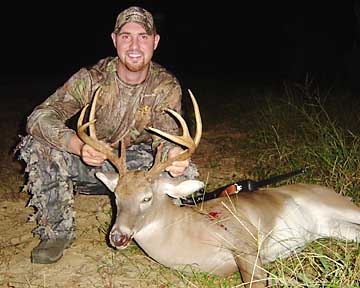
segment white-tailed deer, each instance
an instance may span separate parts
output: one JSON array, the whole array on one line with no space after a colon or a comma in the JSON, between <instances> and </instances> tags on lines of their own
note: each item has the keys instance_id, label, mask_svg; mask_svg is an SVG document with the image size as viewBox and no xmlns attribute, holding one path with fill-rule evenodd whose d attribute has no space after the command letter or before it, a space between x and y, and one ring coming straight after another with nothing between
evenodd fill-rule
<instances>
[{"instance_id":1,"label":"white-tailed deer","mask_svg":"<svg viewBox=\"0 0 360 288\"><path fill-rule=\"evenodd\" d=\"M173 204L173 198L184 197L203 187L203 183L196 180L182 180L175 178L161 177L160 173L173 161L190 157L199 143L202 129L199 109L195 99L189 90L194 107L197 126L194 140L190 135L185 121L175 111L169 110L180 122L183 130L183 136L169 135L152 128L148 128L153 132L186 148L183 153L172 159L168 159L164 162L160 162L161 146L157 153L153 167L148 171L126 171L125 160L125 147L121 144L121 158L117 157L112 151L96 139L94 123L96 96L93 102L89 122L83 125L84 109L78 121L78 134L83 141L106 154L108 159L117 167L119 174L108 174L98 173L97 177L116 195L117 217L110 233L110 243L117 248L124 250L132 239L151 257L163 265L184 271L188 267L223 276L227 276L239 270L244 282L248 283L246 287L266 287L267 275L261 265L280 257L287 257L297 249L304 247L307 242L320 238L331 237L348 241L360 241L360 209L348 199L340 195L331 189L322 186L305 184L296 184L273 188L261 189L255 192L246 192L205 202L200 207L178 207ZM90 137L85 132L86 127L90 128Z\"/></svg>"}]
</instances>

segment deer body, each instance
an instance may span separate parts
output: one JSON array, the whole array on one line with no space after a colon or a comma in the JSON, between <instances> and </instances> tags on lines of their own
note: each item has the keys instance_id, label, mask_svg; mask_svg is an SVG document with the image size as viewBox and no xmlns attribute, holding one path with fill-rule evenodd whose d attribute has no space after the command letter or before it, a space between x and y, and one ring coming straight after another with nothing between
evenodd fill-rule
<instances>
[{"instance_id":1,"label":"deer body","mask_svg":"<svg viewBox=\"0 0 360 288\"><path fill-rule=\"evenodd\" d=\"M191 269L197 269L222 275L228 275L238 270L232 254L229 250L224 248L217 236L225 233L218 227L207 228L207 220L203 216L189 208L184 208L185 211L181 211L177 208L169 215L157 215L159 218L142 229L135 234L134 238L136 242L147 254L158 262L168 267L184 271L192 266Z\"/></svg>"},{"instance_id":2,"label":"deer body","mask_svg":"<svg viewBox=\"0 0 360 288\"><path fill-rule=\"evenodd\" d=\"M195 150L201 138L201 121L199 109L194 96L189 92L193 102L197 127L194 140L190 135L184 119L173 110L166 110L178 119L183 129L183 136L174 136L149 127L150 131L187 148L176 157L168 159L164 162L160 161L161 145L157 152L153 167L148 171L126 171L125 158L125 146L121 144L121 157L119 158L106 146L96 139L94 121L97 92L90 113L90 122L82 124L86 109L81 112L78 123L78 135L86 143L104 153L120 173L107 174L97 173L97 177L115 194L117 211L116 220L110 232L110 243L117 248L125 249L133 238L151 258L166 266L184 271L195 269L223 276L227 276L239 270L244 281L254 287L265 287L267 277L262 265L279 257L286 257L296 250L304 247L306 243L321 238L332 237L343 240L360 242L360 209L347 198L339 195L333 190L319 185L295 184L274 188L262 189L255 192L244 192L234 195L211 200L198 207L176 207L171 198L185 197L205 186L201 181L165 177L160 174L172 161L188 159ZM84 131L88 126L90 131L90 137Z\"/></svg>"},{"instance_id":3,"label":"deer body","mask_svg":"<svg viewBox=\"0 0 360 288\"><path fill-rule=\"evenodd\" d=\"M203 203L202 207L176 207L168 194L174 193L178 184L174 179L161 179L131 194L116 193L118 214L111 233L117 235L127 235L124 243L113 241L113 245L120 249L126 248L132 238L152 258L165 266L183 271L194 269L226 277L239 269L245 281L267 279L261 267L265 263L270 262L280 257L287 257L296 250L303 248L309 242L320 238L333 237L341 240L360 241L360 209L347 198L326 187L308 184L295 184L274 188L262 189L255 192L245 192L230 196L216 199ZM111 188L105 175L100 173L98 177ZM141 208L143 198L151 196L151 201ZM264 283L259 283L251 287L264 287ZM133 219L130 226L128 219Z\"/></svg>"}]
</instances>

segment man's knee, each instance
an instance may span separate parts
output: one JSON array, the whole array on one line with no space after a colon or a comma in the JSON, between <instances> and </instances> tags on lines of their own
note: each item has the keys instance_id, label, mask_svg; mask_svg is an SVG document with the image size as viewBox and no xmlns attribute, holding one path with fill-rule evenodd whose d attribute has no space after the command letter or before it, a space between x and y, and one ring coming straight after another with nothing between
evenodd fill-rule
<instances>
[{"instance_id":1,"label":"man's knee","mask_svg":"<svg viewBox=\"0 0 360 288\"><path fill-rule=\"evenodd\" d=\"M75 156L65 151L61 151L49 145L42 143L31 136L27 135L20 140L17 150L19 160L23 160L26 164L25 172L29 173L29 181L33 180L35 181L38 179L30 179L39 177L50 185L53 181L60 180L56 177L61 177L61 179L74 178L77 173Z\"/></svg>"},{"instance_id":2,"label":"man's knee","mask_svg":"<svg viewBox=\"0 0 360 288\"><path fill-rule=\"evenodd\" d=\"M152 166L153 160L153 155L151 145L147 145L147 144L142 143L140 144L132 145L126 149L126 165L128 170L147 170Z\"/></svg>"}]
</instances>

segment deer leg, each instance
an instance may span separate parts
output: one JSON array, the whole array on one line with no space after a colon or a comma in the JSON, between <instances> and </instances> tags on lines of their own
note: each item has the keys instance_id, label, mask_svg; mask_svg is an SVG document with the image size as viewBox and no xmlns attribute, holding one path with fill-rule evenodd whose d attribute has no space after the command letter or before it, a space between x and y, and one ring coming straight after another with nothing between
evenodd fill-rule
<instances>
[{"instance_id":1,"label":"deer leg","mask_svg":"<svg viewBox=\"0 0 360 288\"><path fill-rule=\"evenodd\" d=\"M266 271L262 267L262 263L257 254L250 254L252 253L246 254L244 253L240 255L238 254L234 256L237 265L242 278L243 282L247 288L263 288L267 287L267 275Z\"/></svg>"}]
</instances>

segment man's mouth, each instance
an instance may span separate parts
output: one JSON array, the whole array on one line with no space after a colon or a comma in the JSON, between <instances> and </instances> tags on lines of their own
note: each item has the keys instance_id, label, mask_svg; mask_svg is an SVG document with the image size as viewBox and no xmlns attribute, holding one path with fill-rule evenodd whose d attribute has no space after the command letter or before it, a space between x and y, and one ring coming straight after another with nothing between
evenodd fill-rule
<instances>
[{"instance_id":1,"label":"man's mouth","mask_svg":"<svg viewBox=\"0 0 360 288\"><path fill-rule=\"evenodd\" d=\"M127 54L129 58L136 59L142 57L142 54L140 53L131 52Z\"/></svg>"}]
</instances>

